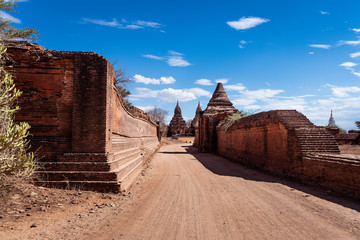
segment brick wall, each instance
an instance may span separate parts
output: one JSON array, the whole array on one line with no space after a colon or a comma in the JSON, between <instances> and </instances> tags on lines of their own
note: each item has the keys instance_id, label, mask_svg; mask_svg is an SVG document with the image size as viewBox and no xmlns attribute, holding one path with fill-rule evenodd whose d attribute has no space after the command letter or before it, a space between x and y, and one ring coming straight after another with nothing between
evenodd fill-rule
<instances>
[{"instance_id":1,"label":"brick wall","mask_svg":"<svg viewBox=\"0 0 360 240\"><path fill-rule=\"evenodd\" d=\"M217 141L218 153L225 157L252 167L260 169L282 176L288 176L309 184L321 185L343 194L355 197L360 198L360 159L351 156L341 155L335 140L333 136L329 134L325 128L315 126L303 115L294 110L279 110L275 111L264 112L240 119L236 121L231 125L225 121L220 122L217 128Z\"/></svg>"},{"instance_id":2,"label":"brick wall","mask_svg":"<svg viewBox=\"0 0 360 240\"><path fill-rule=\"evenodd\" d=\"M16 117L16 121L28 121L32 127L30 131L32 149L37 151L37 157L42 163L42 170L39 174L38 182L45 182L51 185L57 186L80 185L84 188L106 191L117 191L126 189L141 169L144 158L154 152L158 144L158 125L150 120L148 116L139 109L126 107L114 84L114 73L112 65L103 57L95 53L81 52L62 52L47 50L37 45L26 42L7 42L8 51L12 59L8 65L8 70L14 73L16 87L24 92L19 100L20 110Z\"/></svg>"}]
</instances>

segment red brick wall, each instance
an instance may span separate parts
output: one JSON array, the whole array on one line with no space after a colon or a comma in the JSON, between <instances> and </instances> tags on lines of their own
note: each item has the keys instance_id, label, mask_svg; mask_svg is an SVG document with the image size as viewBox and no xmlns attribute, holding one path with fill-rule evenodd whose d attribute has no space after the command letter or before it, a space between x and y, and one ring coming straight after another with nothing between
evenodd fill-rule
<instances>
[{"instance_id":1,"label":"red brick wall","mask_svg":"<svg viewBox=\"0 0 360 240\"><path fill-rule=\"evenodd\" d=\"M249 166L265 170L278 175L292 177L306 183L318 185L326 187L340 193L358 198L360 198L360 161L338 153L339 152L335 140L325 129L316 127L301 114L295 111L278 110L256 114L249 117L237 120L232 126L227 128L224 121L219 124L217 128L217 137L218 153L227 158L240 162Z\"/></svg>"}]
</instances>

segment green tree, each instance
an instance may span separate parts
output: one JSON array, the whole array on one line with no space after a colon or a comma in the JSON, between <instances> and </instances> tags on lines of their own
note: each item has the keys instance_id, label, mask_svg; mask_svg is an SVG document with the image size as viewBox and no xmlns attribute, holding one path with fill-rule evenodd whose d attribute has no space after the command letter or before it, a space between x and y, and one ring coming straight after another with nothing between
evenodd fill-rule
<instances>
[{"instance_id":1,"label":"green tree","mask_svg":"<svg viewBox=\"0 0 360 240\"><path fill-rule=\"evenodd\" d=\"M360 121L356 121L355 123L358 129L360 129Z\"/></svg>"},{"instance_id":2,"label":"green tree","mask_svg":"<svg viewBox=\"0 0 360 240\"><path fill-rule=\"evenodd\" d=\"M37 30L34 28L28 28L20 29L15 27L11 25L11 21L7 19L3 18L0 18L0 40L2 41L12 39L36 40L36 38L38 35ZM11 1L0 0L0 10L5 11L11 12L15 12L15 7L17 6L15 2L10 0Z\"/></svg>"},{"instance_id":3,"label":"green tree","mask_svg":"<svg viewBox=\"0 0 360 240\"><path fill-rule=\"evenodd\" d=\"M13 78L5 69L5 63L8 58L6 54L6 48L4 44L4 40L10 40L15 38L19 38L29 40L34 40L37 34L35 29L31 29L27 28L23 29L19 29L12 26L10 21L6 19L0 18L0 174L20 176L27 176L31 175L35 167L34 154L26 151L29 149L29 141L26 139L29 134L30 124L22 122L18 124L14 123L14 114L20 109L16 104L17 98L21 95L21 91L15 88ZM14 8L17 5L12 1L8 1L0 0L0 10L14 12Z\"/></svg>"}]
</instances>

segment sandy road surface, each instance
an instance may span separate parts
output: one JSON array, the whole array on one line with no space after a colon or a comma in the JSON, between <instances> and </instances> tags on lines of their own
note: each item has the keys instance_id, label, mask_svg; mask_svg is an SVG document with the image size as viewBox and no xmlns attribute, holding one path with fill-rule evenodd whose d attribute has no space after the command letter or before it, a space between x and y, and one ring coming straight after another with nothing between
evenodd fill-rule
<instances>
[{"instance_id":1,"label":"sandy road surface","mask_svg":"<svg viewBox=\"0 0 360 240\"><path fill-rule=\"evenodd\" d=\"M213 155L196 153L195 150L184 144L163 146L153 159L153 167L150 178L144 182L143 188L138 192L133 200L122 213L115 216L105 225L98 224L92 235L85 238L90 239L277 239L360 239L360 203L329 196L318 190L278 179L246 168Z\"/></svg>"}]
</instances>

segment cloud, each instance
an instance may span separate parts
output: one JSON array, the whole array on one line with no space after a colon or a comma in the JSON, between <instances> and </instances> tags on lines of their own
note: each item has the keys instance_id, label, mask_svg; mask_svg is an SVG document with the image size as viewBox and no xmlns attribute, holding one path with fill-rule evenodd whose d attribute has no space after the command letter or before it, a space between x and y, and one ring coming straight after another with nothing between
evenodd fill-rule
<instances>
[{"instance_id":1,"label":"cloud","mask_svg":"<svg viewBox=\"0 0 360 240\"><path fill-rule=\"evenodd\" d=\"M136 88L137 93L133 95L132 96L136 98L156 98L163 101L168 102L175 102L178 100L184 102L196 99L196 95L192 92L185 90L169 88L161 90L153 90L146 88Z\"/></svg>"},{"instance_id":2,"label":"cloud","mask_svg":"<svg viewBox=\"0 0 360 240\"><path fill-rule=\"evenodd\" d=\"M207 86L214 85L214 83L212 83L212 81L208 79L199 79L194 82L197 84Z\"/></svg>"},{"instance_id":3,"label":"cloud","mask_svg":"<svg viewBox=\"0 0 360 240\"><path fill-rule=\"evenodd\" d=\"M237 30L244 30L252 28L257 26L263 23L270 21L271 20L267 19L256 17L243 17L237 21L228 21L227 24L231 27Z\"/></svg>"},{"instance_id":4,"label":"cloud","mask_svg":"<svg viewBox=\"0 0 360 240\"><path fill-rule=\"evenodd\" d=\"M169 66L184 67L192 65L186 60L184 58L183 54L175 51L169 50L168 53L170 55L162 57L149 54L141 55L146 58L158 60L162 60L167 62Z\"/></svg>"},{"instance_id":5,"label":"cloud","mask_svg":"<svg viewBox=\"0 0 360 240\"><path fill-rule=\"evenodd\" d=\"M176 80L172 77L162 77L159 79L152 78L148 78L138 74L137 74L133 77L135 81L135 82L139 83L150 84L158 85L159 84L171 84L175 82Z\"/></svg>"},{"instance_id":6,"label":"cloud","mask_svg":"<svg viewBox=\"0 0 360 240\"><path fill-rule=\"evenodd\" d=\"M254 99L264 99L274 97L274 96L279 94L285 91L283 90L265 89L258 89L260 90L251 91L247 90L241 91L245 98Z\"/></svg>"},{"instance_id":7,"label":"cloud","mask_svg":"<svg viewBox=\"0 0 360 240\"><path fill-rule=\"evenodd\" d=\"M358 65L358 64L351 62L345 62L339 65L340 66L344 66L342 67L350 68Z\"/></svg>"},{"instance_id":8,"label":"cloud","mask_svg":"<svg viewBox=\"0 0 360 240\"><path fill-rule=\"evenodd\" d=\"M170 50L168 52L170 55L183 56L184 54L174 51Z\"/></svg>"},{"instance_id":9,"label":"cloud","mask_svg":"<svg viewBox=\"0 0 360 240\"><path fill-rule=\"evenodd\" d=\"M340 40L338 44L339 46L344 45L348 45L355 46L360 45L360 40L354 41L345 41L341 40L341 42Z\"/></svg>"},{"instance_id":10,"label":"cloud","mask_svg":"<svg viewBox=\"0 0 360 240\"><path fill-rule=\"evenodd\" d=\"M135 106L138 108L144 111L145 112L149 111L150 110L154 109L154 106Z\"/></svg>"},{"instance_id":11,"label":"cloud","mask_svg":"<svg viewBox=\"0 0 360 240\"><path fill-rule=\"evenodd\" d=\"M325 11L321 11L319 12L323 15L329 15L329 13Z\"/></svg>"},{"instance_id":12,"label":"cloud","mask_svg":"<svg viewBox=\"0 0 360 240\"><path fill-rule=\"evenodd\" d=\"M179 56L170 56L167 61L168 65L171 66L184 67L192 65L186 60L183 57Z\"/></svg>"},{"instance_id":13,"label":"cloud","mask_svg":"<svg viewBox=\"0 0 360 240\"><path fill-rule=\"evenodd\" d=\"M245 85L244 87L242 83L239 83L235 85L225 85L224 88L229 91L242 91L246 89Z\"/></svg>"},{"instance_id":14,"label":"cloud","mask_svg":"<svg viewBox=\"0 0 360 240\"><path fill-rule=\"evenodd\" d=\"M330 88L332 92L332 94L336 97L345 98L343 97L348 97L350 96L349 93L355 93L360 92L360 88L355 86L349 87L340 87L329 84L326 84L326 86Z\"/></svg>"},{"instance_id":15,"label":"cloud","mask_svg":"<svg viewBox=\"0 0 360 240\"><path fill-rule=\"evenodd\" d=\"M199 88L192 88L190 89L185 89L184 91L190 92L194 94L194 95L198 97L203 97L201 96L209 97L209 99L212 95L212 93L203 89Z\"/></svg>"},{"instance_id":16,"label":"cloud","mask_svg":"<svg viewBox=\"0 0 360 240\"><path fill-rule=\"evenodd\" d=\"M21 20L17 18L16 18L9 14L3 11L0 11L0 18L5 21L11 21L9 22L20 24L21 22Z\"/></svg>"},{"instance_id":17,"label":"cloud","mask_svg":"<svg viewBox=\"0 0 360 240\"><path fill-rule=\"evenodd\" d=\"M249 43L248 42L244 40L242 40L240 41L238 46L240 47L238 48L245 48L245 45Z\"/></svg>"},{"instance_id":18,"label":"cloud","mask_svg":"<svg viewBox=\"0 0 360 240\"><path fill-rule=\"evenodd\" d=\"M360 28L353 28L352 30L357 33L360 33Z\"/></svg>"},{"instance_id":19,"label":"cloud","mask_svg":"<svg viewBox=\"0 0 360 240\"><path fill-rule=\"evenodd\" d=\"M164 60L164 57L155 56L155 55L146 54L141 56L143 56L143 57L151 59L160 60Z\"/></svg>"},{"instance_id":20,"label":"cloud","mask_svg":"<svg viewBox=\"0 0 360 240\"><path fill-rule=\"evenodd\" d=\"M139 20L138 19L135 23L135 25L146 27L154 28L158 28L162 27L162 24L161 24L154 22L150 22Z\"/></svg>"},{"instance_id":21,"label":"cloud","mask_svg":"<svg viewBox=\"0 0 360 240\"><path fill-rule=\"evenodd\" d=\"M216 79L215 81L216 83L220 83L220 82L224 84L225 84L230 80L227 78L219 78L221 79Z\"/></svg>"},{"instance_id":22,"label":"cloud","mask_svg":"<svg viewBox=\"0 0 360 240\"><path fill-rule=\"evenodd\" d=\"M350 54L350 56L351 58L355 58L360 56L360 52L358 52Z\"/></svg>"},{"instance_id":23,"label":"cloud","mask_svg":"<svg viewBox=\"0 0 360 240\"><path fill-rule=\"evenodd\" d=\"M163 26L162 24L154 22L150 22L139 20L133 22L129 24L128 25L126 20L121 21L124 23L119 23L116 18L113 18L112 21L109 21L98 19L83 18L83 21L86 23L91 23L93 24L105 26L112 27L120 29L133 29L152 28L159 28Z\"/></svg>"},{"instance_id":24,"label":"cloud","mask_svg":"<svg viewBox=\"0 0 360 240\"><path fill-rule=\"evenodd\" d=\"M316 54L313 52L309 52L310 55Z\"/></svg>"},{"instance_id":25,"label":"cloud","mask_svg":"<svg viewBox=\"0 0 360 240\"><path fill-rule=\"evenodd\" d=\"M327 49L331 48L332 46L331 45L321 44L310 44L309 46L314 48Z\"/></svg>"}]
</instances>

